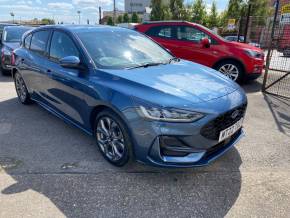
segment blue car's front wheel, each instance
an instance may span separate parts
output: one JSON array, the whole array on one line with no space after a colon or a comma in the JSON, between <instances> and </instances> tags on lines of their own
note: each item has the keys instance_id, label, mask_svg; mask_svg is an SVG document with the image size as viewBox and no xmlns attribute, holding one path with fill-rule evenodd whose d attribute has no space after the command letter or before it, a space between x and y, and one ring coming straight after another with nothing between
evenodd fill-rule
<instances>
[{"instance_id":1,"label":"blue car's front wheel","mask_svg":"<svg viewBox=\"0 0 290 218\"><path fill-rule=\"evenodd\" d=\"M126 164L132 156L131 141L126 129L124 122L114 113L109 110L104 110L97 115L95 125L95 132L94 136L96 137L97 144L101 153L104 157L106 159L111 163L116 166L122 166Z\"/></svg>"}]
</instances>

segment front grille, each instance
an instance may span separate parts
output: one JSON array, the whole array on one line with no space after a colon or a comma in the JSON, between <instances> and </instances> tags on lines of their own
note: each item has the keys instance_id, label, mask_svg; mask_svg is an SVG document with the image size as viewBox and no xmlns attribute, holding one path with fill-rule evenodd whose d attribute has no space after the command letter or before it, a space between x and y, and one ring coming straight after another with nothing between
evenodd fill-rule
<instances>
[{"instance_id":1,"label":"front grille","mask_svg":"<svg viewBox=\"0 0 290 218\"><path fill-rule=\"evenodd\" d=\"M244 117L247 105L248 104L244 104L231 110L219 116L213 120L209 122L209 123L202 127L201 131L201 135L209 139L214 140L218 140L220 132L225 129L229 127L238 121L243 117ZM232 117L233 113L237 113L235 117Z\"/></svg>"}]
</instances>

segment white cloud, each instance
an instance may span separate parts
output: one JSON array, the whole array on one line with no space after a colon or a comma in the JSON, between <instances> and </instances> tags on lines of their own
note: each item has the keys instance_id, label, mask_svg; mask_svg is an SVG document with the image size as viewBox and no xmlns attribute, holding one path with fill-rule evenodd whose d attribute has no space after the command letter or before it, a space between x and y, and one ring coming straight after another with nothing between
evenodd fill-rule
<instances>
[{"instance_id":1,"label":"white cloud","mask_svg":"<svg viewBox=\"0 0 290 218\"><path fill-rule=\"evenodd\" d=\"M83 6L92 6L92 7L100 5L111 5L113 4L113 0L72 0L72 2L74 5Z\"/></svg>"},{"instance_id":2,"label":"white cloud","mask_svg":"<svg viewBox=\"0 0 290 218\"><path fill-rule=\"evenodd\" d=\"M54 3L50 3L46 4L48 5L48 8L53 9L69 10L73 9L75 7L71 4L67 3L56 2Z\"/></svg>"},{"instance_id":3,"label":"white cloud","mask_svg":"<svg viewBox=\"0 0 290 218\"><path fill-rule=\"evenodd\" d=\"M43 1L39 0L34 1L38 4L42 4L42 2Z\"/></svg>"}]
</instances>

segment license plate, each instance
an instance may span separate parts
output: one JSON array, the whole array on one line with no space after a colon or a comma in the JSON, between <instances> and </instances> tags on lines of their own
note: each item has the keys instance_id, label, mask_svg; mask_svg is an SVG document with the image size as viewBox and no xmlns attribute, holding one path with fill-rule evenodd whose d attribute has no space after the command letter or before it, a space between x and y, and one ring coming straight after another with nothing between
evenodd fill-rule
<instances>
[{"instance_id":1,"label":"license plate","mask_svg":"<svg viewBox=\"0 0 290 218\"><path fill-rule=\"evenodd\" d=\"M219 137L219 142L220 142L231 136L236 132L242 127L243 119L243 118L241 119L231 126L224 130L220 132Z\"/></svg>"}]
</instances>

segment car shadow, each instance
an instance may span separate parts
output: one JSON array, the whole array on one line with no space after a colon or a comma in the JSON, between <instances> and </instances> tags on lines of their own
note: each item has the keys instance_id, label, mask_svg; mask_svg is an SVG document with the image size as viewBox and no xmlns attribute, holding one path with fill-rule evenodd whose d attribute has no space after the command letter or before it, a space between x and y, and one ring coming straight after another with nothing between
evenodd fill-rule
<instances>
[{"instance_id":1,"label":"car shadow","mask_svg":"<svg viewBox=\"0 0 290 218\"><path fill-rule=\"evenodd\" d=\"M262 83L261 79L257 79L259 80L253 80L245 81L241 86L247 94L260 92L262 89Z\"/></svg>"},{"instance_id":2,"label":"car shadow","mask_svg":"<svg viewBox=\"0 0 290 218\"><path fill-rule=\"evenodd\" d=\"M236 148L232 148L229 152L209 166L200 168L180 169L154 168L134 162L122 168L113 167L104 160L98 151L92 138L74 127L70 126L46 111L36 104L29 106L24 106L18 103L17 98L0 102L0 157L0 168L14 179L15 183L3 188L0 192L4 195L15 195L29 190L33 190L49 199L66 217L146 217L150 216L213 217L224 217L234 204L238 197L241 189L241 177L240 166L242 162L240 155ZM30 204L38 202L26 202Z\"/></svg>"}]
</instances>

